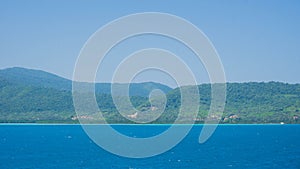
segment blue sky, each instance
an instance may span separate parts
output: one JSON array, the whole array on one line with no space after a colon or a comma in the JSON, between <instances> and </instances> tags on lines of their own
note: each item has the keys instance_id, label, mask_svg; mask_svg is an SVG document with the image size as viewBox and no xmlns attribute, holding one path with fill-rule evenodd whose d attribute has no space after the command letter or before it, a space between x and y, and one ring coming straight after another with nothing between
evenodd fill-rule
<instances>
[{"instance_id":1,"label":"blue sky","mask_svg":"<svg viewBox=\"0 0 300 169\"><path fill-rule=\"evenodd\" d=\"M98 29L109 22L122 16L140 12L161 12L173 14L188 20L204 32L214 45L218 52L225 69L226 77L229 82L262 81L279 81L293 83L299 83L300 61L300 2L295 0L281 1L268 0L264 1L255 0L247 1L195 1L139 1L135 0L125 1L95 1L91 0L85 1L74 1L69 0L61 1L56 0L42 1L22 1L8 0L0 2L0 69L17 66L40 69L57 74L64 77L71 78L76 60L80 50L88 38ZM205 70L199 67L198 73L200 83L206 81ZM160 82L149 74L137 80L144 81L151 80ZM197 64L191 63L191 67L198 68ZM145 46L154 44L150 41ZM104 81L109 78L103 77ZM112 59L111 62L117 61Z\"/></svg>"}]
</instances>

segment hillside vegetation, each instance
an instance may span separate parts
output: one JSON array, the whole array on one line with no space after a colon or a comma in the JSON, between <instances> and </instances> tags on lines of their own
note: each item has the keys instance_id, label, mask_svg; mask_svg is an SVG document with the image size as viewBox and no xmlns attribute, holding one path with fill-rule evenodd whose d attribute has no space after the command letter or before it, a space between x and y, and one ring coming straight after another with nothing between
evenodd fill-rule
<instances>
[{"instance_id":1,"label":"hillside vegetation","mask_svg":"<svg viewBox=\"0 0 300 169\"><path fill-rule=\"evenodd\" d=\"M78 123L78 118L84 119L93 122L98 122L99 118L98 113L77 117L74 109L71 90L72 82L69 80L46 72L21 68L11 68L9 69L0 70L0 122L13 122L68 123ZM300 123L300 84L289 84L277 82L260 83L254 82L248 83L227 83L227 99L224 113L220 123ZM177 117L180 106L181 97L179 88L173 89L158 83L147 82L141 83L130 84L130 99L136 111L128 110L128 117L134 119L138 116L148 115L160 109L160 104L159 99L154 105L152 100L150 104L148 96L153 89L159 89L166 94L166 107L164 113L151 123L172 123ZM111 84L107 83L96 83L96 96L99 107L104 116L105 120L111 123L132 123L131 121L121 116L117 110L110 94ZM215 118L211 116L207 116L210 104L210 84L203 84L198 86L200 93L200 105L198 117L192 119L199 123L203 123L206 118ZM190 116L187 113L180 122L185 123L190 120ZM126 84L117 84L121 90ZM123 95L121 91L118 99L123 99Z\"/></svg>"}]
</instances>

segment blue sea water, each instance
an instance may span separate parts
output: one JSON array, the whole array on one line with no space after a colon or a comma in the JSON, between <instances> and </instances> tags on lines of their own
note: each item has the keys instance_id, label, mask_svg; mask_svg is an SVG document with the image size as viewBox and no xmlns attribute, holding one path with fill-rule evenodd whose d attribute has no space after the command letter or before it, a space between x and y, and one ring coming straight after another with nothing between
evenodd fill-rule
<instances>
[{"instance_id":1,"label":"blue sea water","mask_svg":"<svg viewBox=\"0 0 300 169\"><path fill-rule=\"evenodd\" d=\"M203 125L195 125L189 134L182 142L172 149L160 155L148 158L140 159L133 159L121 157L110 153L97 146L84 132L80 125L0 125L0 169L71 169L116 168L158 168L162 169L193 168L215 169L230 168L237 168L244 169L249 168L262 169L269 168L300 169L300 125L219 125L216 131L210 139L205 144L198 144L198 137ZM113 127L126 135L149 136L154 135L163 131L170 126L164 125L117 125Z\"/></svg>"}]
</instances>

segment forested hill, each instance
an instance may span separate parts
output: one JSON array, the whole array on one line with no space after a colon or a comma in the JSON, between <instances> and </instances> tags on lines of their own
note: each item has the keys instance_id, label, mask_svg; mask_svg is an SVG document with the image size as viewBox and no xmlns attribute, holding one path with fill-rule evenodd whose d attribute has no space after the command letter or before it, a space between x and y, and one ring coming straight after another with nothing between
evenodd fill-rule
<instances>
[{"instance_id":1,"label":"forested hill","mask_svg":"<svg viewBox=\"0 0 300 169\"><path fill-rule=\"evenodd\" d=\"M0 70L0 122L48 122L77 123L78 118L84 118L93 121L98 116L91 114L81 117L76 116L74 110L71 91L71 81L46 72L21 68L11 68L9 69ZM221 123L300 123L300 84L290 84L275 82L262 83L252 82L250 83L227 83L227 97L225 111ZM167 99L166 111L153 123L172 123L177 116L178 111L180 107L180 94L179 89L173 89L161 84L148 82L150 83L139 83L130 85L131 101L138 111L136 115L141 116L155 110L156 107L150 104L148 98L148 94L154 89L160 89L166 93ZM99 106L107 121L115 123L129 123L130 121L119 115L113 103L110 93L110 83L105 84L96 84L96 95ZM215 118L207 115L210 103L210 84L198 85L201 93L199 114L195 121L201 123L207 118ZM186 123L184 117L182 123ZM187 114L186 119L190 117ZM132 119L136 116L130 116ZM134 114L135 112L128 112Z\"/></svg>"},{"instance_id":2,"label":"forested hill","mask_svg":"<svg viewBox=\"0 0 300 169\"><path fill-rule=\"evenodd\" d=\"M72 91L72 81L58 76L44 71L38 70L29 69L18 67L10 68L0 70L0 80L4 81L14 86L26 87L30 87L47 88L63 91ZM168 92L173 89L167 86L158 83L150 82L146 82L144 83L132 83L130 86L130 95L135 96L148 96L150 92L154 89L159 89L164 92ZM99 94L111 94L111 83L95 83L95 92ZM121 88L127 87L127 84L115 84L117 88Z\"/></svg>"}]
</instances>

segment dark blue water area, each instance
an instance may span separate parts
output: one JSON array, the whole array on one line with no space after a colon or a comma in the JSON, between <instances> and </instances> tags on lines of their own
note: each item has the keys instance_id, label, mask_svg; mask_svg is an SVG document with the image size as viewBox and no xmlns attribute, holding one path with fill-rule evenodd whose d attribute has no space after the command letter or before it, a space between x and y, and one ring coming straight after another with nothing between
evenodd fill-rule
<instances>
[{"instance_id":1,"label":"dark blue water area","mask_svg":"<svg viewBox=\"0 0 300 169\"><path fill-rule=\"evenodd\" d=\"M185 168L202 168L206 169L239 168L243 169L248 168L268 168L272 169L277 168L289 168L300 169L300 125L219 125L217 129L211 138L203 144L199 144L198 137L203 125L198 125L194 126L186 138L175 147L164 153L150 158L134 159L121 157L108 152L96 145L85 133L80 125L0 125L0 169L51 169L55 168L60 169L82 169L86 168L90 169L105 168L164 168L168 169ZM123 133L132 136L140 137L153 136L170 127L166 125L118 125L113 127Z\"/></svg>"}]
</instances>

